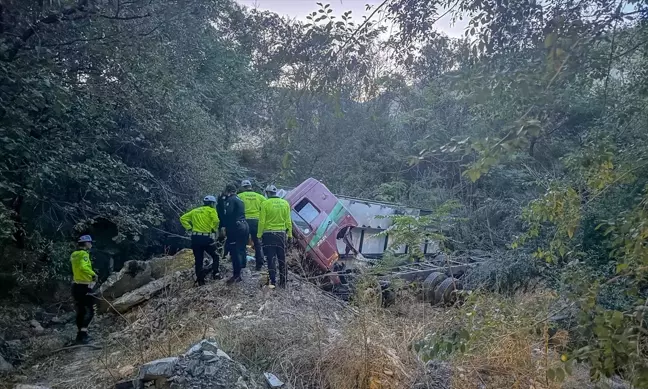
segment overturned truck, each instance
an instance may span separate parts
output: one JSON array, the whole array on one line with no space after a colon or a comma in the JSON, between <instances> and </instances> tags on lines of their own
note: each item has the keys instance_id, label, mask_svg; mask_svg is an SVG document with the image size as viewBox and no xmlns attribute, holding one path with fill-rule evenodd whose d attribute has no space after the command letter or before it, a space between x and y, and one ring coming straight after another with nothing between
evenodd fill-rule
<instances>
[{"instance_id":1,"label":"overturned truck","mask_svg":"<svg viewBox=\"0 0 648 389\"><path fill-rule=\"evenodd\" d=\"M324 287L344 297L348 296L355 277L364 269L371 268L382 255L391 247L389 233L382 233L391 226L390 215L407 214L414 216L423 216L431 211L405 207L394 204L334 195L325 185L313 178L309 178L298 186L288 190L282 190L281 194L289 202L292 211L293 231L297 245L302 252L298 265L302 271L321 280ZM377 272L383 292L384 302L393 299L391 286L393 279L422 283L422 296L432 304L453 302L456 296L455 291L461 289L460 277L465 271L468 265L459 263L451 263L445 255L439 252L438 243L433 241L423 243L421 248L426 257L424 261L403 264L387 271ZM409 247L391 248L395 254L408 254Z\"/></svg>"}]
</instances>

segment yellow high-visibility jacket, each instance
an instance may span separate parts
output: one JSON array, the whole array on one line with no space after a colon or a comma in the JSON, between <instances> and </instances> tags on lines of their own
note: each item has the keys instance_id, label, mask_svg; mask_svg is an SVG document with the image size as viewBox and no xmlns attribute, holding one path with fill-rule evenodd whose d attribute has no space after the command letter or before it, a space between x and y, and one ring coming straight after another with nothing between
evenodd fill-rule
<instances>
[{"instance_id":1,"label":"yellow high-visibility jacket","mask_svg":"<svg viewBox=\"0 0 648 389\"><path fill-rule=\"evenodd\" d=\"M261 238L264 232L287 232L289 238L292 236L292 224L289 204L286 200L276 197L271 197L262 203L259 220L257 237Z\"/></svg>"},{"instance_id":2,"label":"yellow high-visibility jacket","mask_svg":"<svg viewBox=\"0 0 648 389\"><path fill-rule=\"evenodd\" d=\"M238 196L243 202L245 206L245 215L246 219L258 219L261 208L261 204L267 199L262 195L253 191L246 191L238 194Z\"/></svg>"},{"instance_id":3,"label":"yellow high-visibility jacket","mask_svg":"<svg viewBox=\"0 0 648 389\"><path fill-rule=\"evenodd\" d=\"M186 213L180 217L180 221L184 228L189 231L201 233L210 233L218 231L219 221L216 209L210 206L200 206Z\"/></svg>"},{"instance_id":4,"label":"yellow high-visibility jacket","mask_svg":"<svg viewBox=\"0 0 648 389\"><path fill-rule=\"evenodd\" d=\"M76 250L71 255L71 262L74 282L80 284L91 284L96 276L96 274L93 269L90 257L89 252L85 250Z\"/></svg>"}]
</instances>

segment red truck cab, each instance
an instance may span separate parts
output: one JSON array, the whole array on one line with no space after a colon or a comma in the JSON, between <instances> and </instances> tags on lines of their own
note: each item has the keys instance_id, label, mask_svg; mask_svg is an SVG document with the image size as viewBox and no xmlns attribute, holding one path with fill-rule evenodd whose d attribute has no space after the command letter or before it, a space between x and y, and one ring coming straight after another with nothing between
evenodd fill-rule
<instances>
[{"instance_id":1,"label":"red truck cab","mask_svg":"<svg viewBox=\"0 0 648 389\"><path fill-rule=\"evenodd\" d=\"M293 233L299 245L304 249L307 256L324 272L334 270L334 266L339 258L336 239L350 228L357 227L358 223L355 219L339 200L325 185L313 178L309 178L291 191L285 197L291 207L291 213L293 225ZM330 277L333 283L340 282L336 277Z\"/></svg>"}]
</instances>

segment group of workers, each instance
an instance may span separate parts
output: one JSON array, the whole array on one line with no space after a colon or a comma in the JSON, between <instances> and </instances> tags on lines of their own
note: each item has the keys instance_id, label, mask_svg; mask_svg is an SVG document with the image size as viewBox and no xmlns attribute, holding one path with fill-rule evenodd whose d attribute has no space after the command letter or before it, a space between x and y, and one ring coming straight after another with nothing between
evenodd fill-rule
<instances>
[{"instance_id":1,"label":"group of workers","mask_svg":"<svg viewBox=\"0 0 648 389\"><path fill-rule=\"evenodd\" d=\"M218 199L212 195L204 196L203 205L193 209L180 217L181 224L191 235L191 245L195 258L195 272L198 285L204 285L206 273L203 269L205 252L212 258L212 279L221 279L219 245L224 248L223 255L229 253L232 263L233 273L226 283L231 284L242 281L241 272L247 265L247 244L251 239L255 252L255 271L261 271L266 259L269 276L269 287L273 290L276 286L285 287L287 275L285 256L286 243L292 235L292 224L289 205L287 201L277 196L277 188L270 184L265 190L267 198L253 190L249 179L241 182L241 191L237 193L236 185L229 184ZM279 271L279 283L276 282L276 267L278 261Z\"/></svg>"},{"instance_id":2,"label":"group of workers","mask_svg":"<svg viewBox=\"0 0 648 389\"><path fill-rule=\"evenodd\" d=\"M252 190L252 183L248 180L242 180L240 192L235 184L229 184L218 198L210 194L203 198L203 205L191 210L180 217L180 222L191 236L191 247L195 257L195 272L198 285L205 285L204 254L207 253L212 259L211 275L214 280L222 279L220 268L221 248L223 257L229 253L232 263L233 273L226 283L233 284L242 281L241 272L247 265L247 244L251 239L255 252L255 271L261 271L266 259L269 276L268 288L285 287L287 279L287 270L285 257L286 245L292 235L292 226L290 206L287 201L277 196L278 189L272 184L265 188L266 197ZM73 278L72 294L75 302L77 331L76 343L86 344L91 341L88 335L88 327L94 315L94 306L96 299L93 293L93 288L97 280L97 275L93 269L90 254L93 239L88 235L83 235L78 240L78 248L71 255ZM280 282L276 283L276 267L278 261Z\"/></svg>"}]
</instances>

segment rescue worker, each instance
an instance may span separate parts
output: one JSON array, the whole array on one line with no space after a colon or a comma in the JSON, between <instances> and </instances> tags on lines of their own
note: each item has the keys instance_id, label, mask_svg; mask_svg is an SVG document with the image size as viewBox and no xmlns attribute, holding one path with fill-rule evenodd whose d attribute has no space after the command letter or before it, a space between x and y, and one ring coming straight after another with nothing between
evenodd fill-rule
<instances>
[{"instance_id":1,"label":"rescue worker","mask_svg":"<svg viewBox=\"0 0 648 389\"><path fill-rule=\"evenodd\" d=\"M273 185L269 185L265 190L269 198L262 203L261 207L257 237L262 239L263 246L269 271L270 283L269 288L274 289L276 285L276 269L275 256L277 260L279 268L279 287L284 288L287 280L287 270L285 258L286 244L288 239L292 238L292 224L290 206L287 201L277 196L277 188Z\"/></svg>"},{"instance_id":2,"label":"rescue worker","mask_svg":"<svg viewBox=\"0 0 648 389\"><path fill-rule=\"evenodd\" d=\"M72 294L75 302L76 312L76 323L78 331L76 338L77 344L86 344L92 340L88 335L88 327L94 316L94 310L95 298L92 294L92 289L97 279L97 275L93 269L89 251L92 246L92 239L90 235L83 235L78 240L78 249L71 254L71 262L73 278Z\"/></svg>"},{"instance_id":3,"label":"rescue worker","mask_svg":"<svg viewBox=\"0 0 648 389\"><path fill-rule=\"evenodd\" d=\"M195 272L199 287L205 284L205 275L203 271L204 261L204 253L206 252L213 259L212 268L212 277L214 280L222 278L219 271L219 256L216 250L216 243L214 234L218 233L219 225L219 218L215 207L217 200L213 195L206 195L203 200L203 206L198 207L186 213L179 218L182 225L187 231L191 233L191 246L195 259Z\"/></svg>"},{"instance_id":4,"label":"rescue worker","mask_svg":"<svg viewBox=\"0 0 648 389\"><path fill-rule=\"evenodd\" d=\"M241 181L242 191L237 195L245 205L245 216L249 229L249 234L255 249L256 270L261 271L264 262L263 257L262 244L260 240L257 236L258 230L258 222L261 205L266 199L264 196L252 190L252 183L248 180Z\"/></svg>"},{"instance_id":5,"label":"rescue worker","mask_svg":"<svg viewBox=\"0 0 648 389\"><path fill-rule=\"evenodd\" d=\"M249 236L249 228L245 218L245 205L237 195L237 186L232 184L227 185L224 193L226 198L223 205L223 217L222 224L225 228L226 238L226 251L228 251L232 260L233 270L233 274L226 284L230 284L242 281L241 276L241 270L244 265L244 260L246 263L246 247Z\"/></svg>"}]
</instances>

